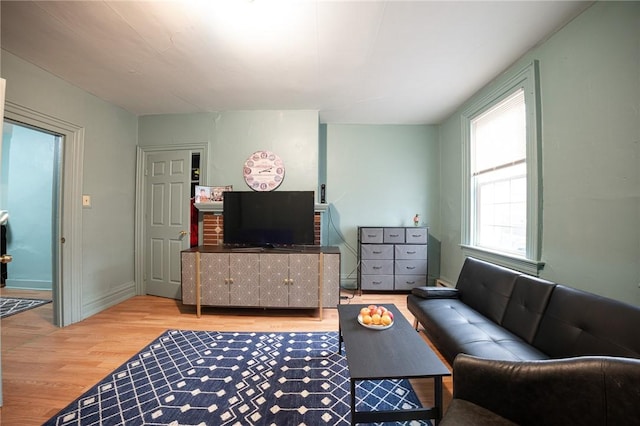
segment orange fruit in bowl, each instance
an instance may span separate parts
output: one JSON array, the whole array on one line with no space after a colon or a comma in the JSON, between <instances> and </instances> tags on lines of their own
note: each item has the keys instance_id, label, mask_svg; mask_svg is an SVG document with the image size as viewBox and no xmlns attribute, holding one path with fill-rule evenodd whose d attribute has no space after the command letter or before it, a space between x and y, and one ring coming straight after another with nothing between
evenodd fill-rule
<instances>
[{"instance_id":1,"label":"orange fruit in bowl","mask_svg":"<svg viewBox=\"0 0 640 426\"><path fill-rule=\"evenodd\" d=\"M391 324L392 322L392 320L390 316L388 315L383 315L380 320L382 325L386 326Z\"/></svg>"},{"instance_id":2,"label":"orange fruit in bowl","mask_svg":"<svg viewBox=\"0 0 640 426\"><path fill-rule=\"evenodd\" d=\"M372 322L374 325L378 325L381 324L381 317L378 313L375 314L371 316L372 320Z\"/></svg>"}]
</instances>

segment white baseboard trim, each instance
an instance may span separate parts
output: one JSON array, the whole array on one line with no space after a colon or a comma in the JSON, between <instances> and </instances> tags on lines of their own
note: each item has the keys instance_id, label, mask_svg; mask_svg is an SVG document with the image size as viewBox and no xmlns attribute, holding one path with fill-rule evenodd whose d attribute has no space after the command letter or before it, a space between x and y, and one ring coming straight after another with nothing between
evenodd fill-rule
<instances>
[{"instance_id":1,"label":"white baseboard trim","mask_svg":"<svg viewBox=\"0 0 640 426\"><path fill-rule=\"evenodd\" d=\"M436 286L441 287L446 287L453 288L454 286L454 285L440 278L439 278L435 280L436 284Z\"/></svg>"},{"instance_id":2,"label":"white baseboard trim","mask_svg":"<svg viewBox=\"0 0 640 426\"><path fill-rule=\"evenodd\" d=\"M120 303L136 295L135 286L135 282L131 281L122 285L110 294L90 302L83 305L82 314L82 320L86 319L110 307Z\"/></svg>"},{"instance_id":3,"label":"white baseboard trim","mask_svg":"<svg viewBox=\"0 0 640 426\"><path fill-rule=\"evenodd\" d=\"M52 291L52 281L29 280L13 279L6 279L6 287L13 289L35 290L39 290Z\"/></svg>"}]
</instances>

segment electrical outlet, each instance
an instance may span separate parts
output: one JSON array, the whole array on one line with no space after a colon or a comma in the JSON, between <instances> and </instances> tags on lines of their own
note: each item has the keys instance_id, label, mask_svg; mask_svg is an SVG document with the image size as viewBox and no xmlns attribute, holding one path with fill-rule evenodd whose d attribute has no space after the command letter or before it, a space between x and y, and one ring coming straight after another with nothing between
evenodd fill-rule
<instances>
[{"instance_id":1,"label":"electrical outlet","mask_svg":"<svg viewBox=\"0 0 640 426\"><path fill-rule=\"evenodd\" d=\"M89 195L83 195L82 198L82 206L86 208L90 208L91 206L91 196Z\"/></svg>"}]
</instances>

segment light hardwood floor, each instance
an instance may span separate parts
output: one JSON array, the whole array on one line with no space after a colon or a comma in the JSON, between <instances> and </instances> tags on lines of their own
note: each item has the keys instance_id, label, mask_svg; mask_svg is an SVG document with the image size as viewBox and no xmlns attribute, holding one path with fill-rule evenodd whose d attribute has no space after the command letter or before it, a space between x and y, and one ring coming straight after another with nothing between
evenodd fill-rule
<instances>
[{"instance_id":1,"label":"light hardwood floor","mask_svg":"<svg viewBox=\"0 0 640 426\"><path fill-rule=\"evenodd\" d=\"M40 425L127 360L164 331L168 329L227 331L338 331L338 318L336 309L324 309L322 322L317 319L317 311L225 309L203 308L201 319L195 316L195 307L181 305L180 301L150 296L137 296L66 328L58 328L52 325L53 307L49 304L5 319L1 321L3 393L4 404L0 411L0 424L4 426ZM409 322L414 320L406 308L406 294L373 294L355 295L345 292L350 298L341 303L386 304L393 303L402 311ZM433 401L432 380L426 379L413 382L414 388L425 406ZM4 296L29 297L35 298L50 297L50 293L17 291L3 288L0 293ZM452 390L452 378L444 378L444 398L445 410L451 400ZM428 345L428 340L421 334Z\"/></svg>"}]
</instances>

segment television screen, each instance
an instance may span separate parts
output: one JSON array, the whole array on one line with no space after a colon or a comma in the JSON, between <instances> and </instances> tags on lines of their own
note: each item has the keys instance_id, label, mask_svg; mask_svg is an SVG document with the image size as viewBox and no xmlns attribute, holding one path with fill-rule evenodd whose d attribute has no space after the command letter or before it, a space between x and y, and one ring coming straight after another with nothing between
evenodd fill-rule
<instances>
[{"instance_id":1,"label":"television screen","mask_svg":"<svg viewBox=\"0 0 640 426\"><path fill-rule=\"evenodd\" d=\"M271 246L294 245L314 245L314 191L281 191L265 192L231 191L225 193L223 201L224 228L223 232L225 244L267 247Z\"/></svg>"}]
</instances>

